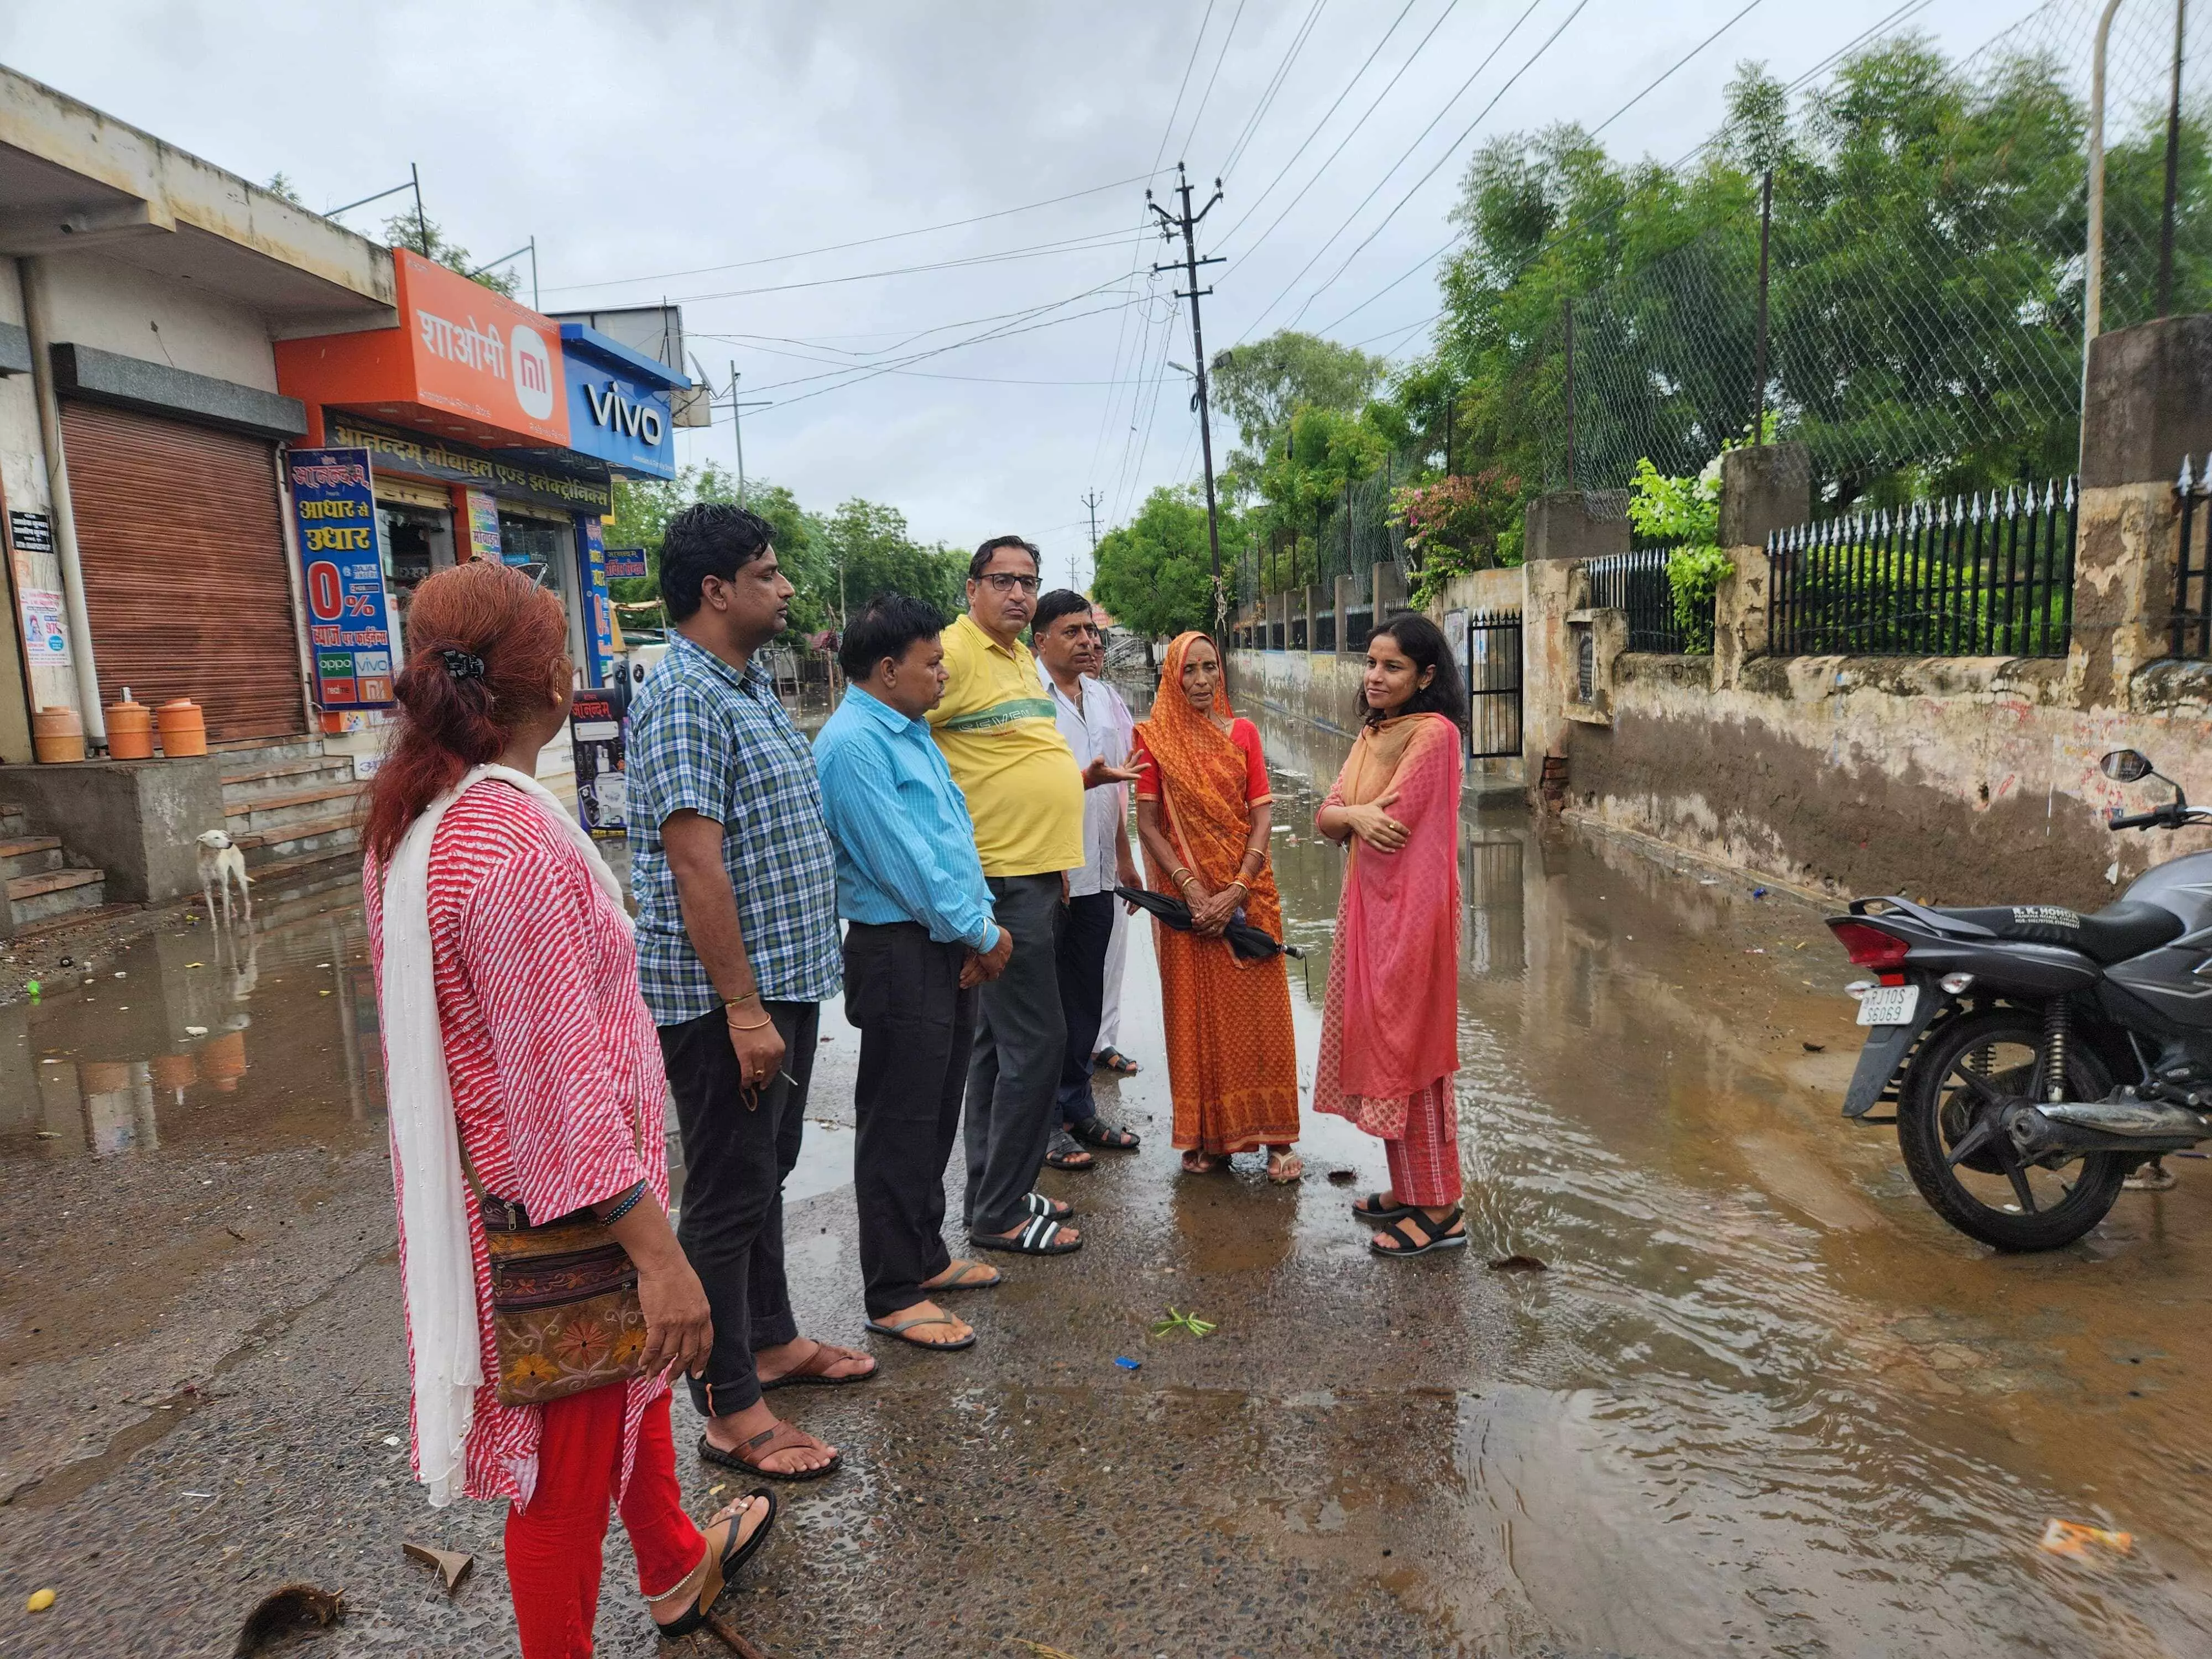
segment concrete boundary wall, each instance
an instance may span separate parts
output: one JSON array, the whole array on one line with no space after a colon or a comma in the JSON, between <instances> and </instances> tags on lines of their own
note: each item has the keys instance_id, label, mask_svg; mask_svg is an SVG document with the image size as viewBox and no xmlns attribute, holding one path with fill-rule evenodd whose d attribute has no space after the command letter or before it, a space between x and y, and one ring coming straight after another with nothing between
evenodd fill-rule
<instances>
[{"instance_id":1,"label":"concrete boundary wall","mask_svg":"<svg viewBox=\"0 0 2212 1659\"><path fill-rule=\"evenodd\" d=\"M1569 556L1529 564L1526 678L1528 753L1565 758L1566 783L1548 804L1785 882L1838 895L1899 893L1948 902L2103 903L2150 863L2212 843L2212 832L2113 835L2103 821L2112 806L2139 810L2166 797L2159 785L2115 786L2097 770L2100 756L2115 747L2141 748L2197 800L2212 800L2212 665L2165 659L2178 520L2172 482L2183 456L2212 445L2212 318L2172 319L2100 337L2093 349L2078 522L2073 645L2066 659L1766 657L1769 574L1763 536L1810 515L1802 453L1786 445L1733 453L1724 461L1723 517L1737 572L1717 596L1714 654L1674 658L1626 653L1621 613L1588 609L1587 536L1559 537ZM1550 500L1530 507L1533 550L1539 506L1557 522L1562 506Z\"/></svg>"}]
</instances>

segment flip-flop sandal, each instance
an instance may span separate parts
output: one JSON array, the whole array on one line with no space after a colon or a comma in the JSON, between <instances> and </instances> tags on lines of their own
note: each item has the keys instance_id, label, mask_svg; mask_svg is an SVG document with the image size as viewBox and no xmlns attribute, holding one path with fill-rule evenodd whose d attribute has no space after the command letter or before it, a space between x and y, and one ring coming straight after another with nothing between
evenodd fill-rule
<instances>
[{"instance_id":1,"label":"flip-flop sandal","mask_svg":"<svg viewBox=\"0 0 2212 1659\"><path fill-rule=\"evenodd\" d=\"M1139 1138L1132 1132L1107 1123L1101 1117L1094 1116L1067 1126L1064 1132L1074 1140L1093 1148L1118 1151L1136 1151L1140 1144Z\"/></svg>"},{"instance_id":2,"label":"flip-flop sandal","mask_svg":"<svg viewBox=\"0 0 2212 1659\"><path fill-rule=\"evenodd\" d=\"M1064 1127L1054 1131L1045 1159L1047 1166L1069 1172L1085 1172L1095 1168L1096 1160L1091 1152L1083 1149Z\"/></svg>"},{"instance_id":3,"label":"flip-flop sandal","mask_svg":"<svg viewBox=\"0 0 2212 1659\"><path fill-rule=\"evenodd\" d=\"M1131 1077L1138 1074L1141 1068L1137 1063L1129 1060L1116 1048L1109 1048L1093 1054L1093 1069L1103 1069L1121 1077Z\"/></svg>"},{"instance_id":4,"label":"flip-flop sandal","mask_svg":"<svg viewBox=\"0 0 2212 1659\"><path fill-rule=\"evenodd\" d=\"M1383 1194L1376 1192L1351 1204L1351 1212L1356 1220L1379 1226L1401 1218L1412 1212L1413 1206L1405 1205L1386 1206L1382 1203Z\"/></svg>"},{"instance_id":5,"label":"flip-flop sandal","mask_svg":"<svg viewBox=\"0 0 2212 1659\"><path fill-rule=\"evenodd\" d=\"M970 1234L970 1243L975 1248L1030 1255L1054 1255L1072 1253L1083 1248L1080 1237L1067 1243L1062 1237L1066 1231L1059 1223L1044 1216L1033 1217L1018 1233L1011 1237Z\"/></svg>"},{"instance_id":6,"label":"flip-flop sandal","mask_svg":"<svg viewBox=\"0 0 2212 1659\"><path fill-rule=\"evenodd\" d=\"M1057 1222L1063 1222L1073 1218L1076 1212L1073 1206L1063 1201L1053 1200L1040 1193L1033 1191L1026 1194L1024 1200L1029 1213L1033 1217L1041 1217Z\"/></svg>"},{"instance_id":7,"label":"flip-flop sandal","mask_svg":"<svg viewBox=\"0 0 2212 1659\"><path fill-rule=\"evenodd\" d=\"M951 1326L958 1322L947 1315L917 1316L891 1323L870 1319L866 1322L867 1330L928 1351L953 1352L974 1346L977 1338L973 1331L961 1340L947 1342L931 1342L906 1334L910 1330L931 1325Z\"/></svg>"},{"instance_id":8,"label":"flip-flop sandal","mask_svg":"<svg viewBox=\"0 0 2212 1659\"><path fill-rule=\"evenodd\" d=\"M1305 1170L1302 1158L1294 1152L1282 1156L1280 1164L1288 1168L1288 1173L1279 1173L1277 1155L1270 1154L1267 1161L1267 1177L1272 1184L1295 1184L1301 1180Z\"/></svg>"},{"instance_id":9,"label":"flip-flop sandal","mask_svg":"<svg viewBox=\"0 0 2212 1659\"><path fill-rule=\"evenodd\" d=\"M722 1554L708 1562L707 1576L692 1607L672 1621L654 1621L664 1638L676 1641L705 1626L709 1611L729 1585L739 1569L763 1545L777 1518L778 1501L772 1492L762 1487L744 1496L767 1501L767 1512L751 1533L740 1540L742 1517L733 1516L728 1542Z\"/></svg>"},{"instance_id":10,"label":"flip-flop sandal","mask_svg":"<svg viewBox=\"0 0 2212 1659\"><path fill-rule=\"evenodd\" d=\"M921 1288L932 1296L945 1291L994 1288L1004 1282L1004 1276L986 1264L970 1260L954 1259L945 1271L956 1273L954 1278L934 1284L925 1284ZM990 1274L988 1278L969 1277L969 1270Z\"/></svg>"},{"instance_id":11,"label":"flip-flop sandal","mask_svg":"<svg viewBox=\"0 0 2212 1659\"><path fill-rule=\"evenodd\" d=\"M842 1453L833 1453L828 1463L812 1469L786 1471L765 1467L755 1458L771 1455L786 1449L811 1447L811 1438L781 1421L744 1442L732 1451L715 1446L703 1433L697 1449L702 1461L769 1479L790 1482L801 1482L823 1479L842 1467Z\"/></svg>"},{"instance_id":12,"label":"flip-flop sandal","mask_svg":"<svg viewBox=\"0 0 2212 1659\"><path fill-rule=\"evenodd\" d=\"M867 1370L838 1377L826 1374L830 1366L850 1360L873 1359L871 1356L818 1341L815 1353L792 1370L772 1380L763 1380L758 1384L763 1394L791 1386L845 1386L872 1380L879 1372L872 1363Z\"/></svg>"},{"instance_id":13,"label":"flip-flop sandal","mask_svg":"<svg viewBox=\"0 0 2212 1659\"><path fill-rule=\"evenodd\" d=\"M1417 1218L1412 1212L1395 1220L1379 1231L1400 1242L1396 1247L1382 1246L1370 1238L1368 1247L1372 1254L1388 1257L1413 1256L1436 1250L1463 1248L1470 1242L1464 1230L1455 1235L1447 1231L1462 1221L1462 1211L1455 1206L1449 1215L1432 1223L1425 1217L1418 1217L1420 1227L1432 1235L1425 1242L1418 1242L1409 1226Z\"/></svg>"}]
</instances>

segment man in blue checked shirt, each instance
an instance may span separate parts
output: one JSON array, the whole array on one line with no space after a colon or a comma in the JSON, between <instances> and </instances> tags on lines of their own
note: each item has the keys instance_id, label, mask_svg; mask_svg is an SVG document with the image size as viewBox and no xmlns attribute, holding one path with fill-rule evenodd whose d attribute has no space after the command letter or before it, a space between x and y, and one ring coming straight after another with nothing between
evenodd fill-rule
<instances>
[{"instance_id":1,"label":"man in blue checked shirt","mask_svg":"<svg viewBox=\"0 0 2212 1659\"><path fill-rule=\"evenodd\" d=\"M924 1348L952 1349L973 1346L974 1331L929 1298L933 1292L996 1285L999 1273L977 1261L951 1258L943 1241L944 1172L959 1127L976 1015L975 986L1000 974L1012 953L1012 935L996 924L965 801L922 718L944 695L943 616L924 601L887 592L851 617L839 649L848 690L814 743L826 817L836 845L837 910L849 922L843 949L847 1016L862 1034L857 1083L854 1174L868 1328Z\"/></svg>"},{"instance_id":2,"label":"man in blue checked shirt","mask_svg":"<svg viewBox=\"0 0 2212 1659\"><path fill-rule=\"evenodd\" d=\"M669 650L632 706L627 753L641 985L657 1026L682 1137L686 1170L678 1239L708 1294L714 1338L706 1371L690 1379L694 1402L708 1420L698 1449L704 1462L787 1481L821 1478L839 1467L837 1449L776 1417L763 1391L802 1383L859 1382L876 1371L872 1356L801 1336L793 1312L785 1269L782 1186L799 1154L821 1003L840 988L835 865L811 749L782 708L758 653L787 627L793 586L781 574L767 522L728 503L700 503L677 514L665 530L659 582L673 626Z\"/></svg>"}]
</instances>

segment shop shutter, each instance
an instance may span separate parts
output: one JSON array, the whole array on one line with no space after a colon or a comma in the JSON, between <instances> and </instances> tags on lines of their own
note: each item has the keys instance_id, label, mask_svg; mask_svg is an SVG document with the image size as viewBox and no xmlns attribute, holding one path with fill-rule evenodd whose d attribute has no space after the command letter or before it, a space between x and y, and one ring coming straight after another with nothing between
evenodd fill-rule
<instances>
[{"instance_id":1,"label":"shop shutter","mask_svg":"<svg viewBox=\"0 0 2212 1659\"><path fill-rule=\"evenodd\" d=\"M143 704L188 696L203 708L210 739L222 740L298 735L307 727L271 446L267 441L99 404L68 402L63 407L64 439L102 702L114 702L126 685Z\"/></svg>"}]
</instances>

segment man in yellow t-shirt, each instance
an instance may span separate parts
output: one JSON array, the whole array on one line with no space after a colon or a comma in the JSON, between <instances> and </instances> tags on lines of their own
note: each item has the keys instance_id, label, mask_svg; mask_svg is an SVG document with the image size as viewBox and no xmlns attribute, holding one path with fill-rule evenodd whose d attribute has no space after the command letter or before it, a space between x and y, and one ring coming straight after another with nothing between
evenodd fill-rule
<instances>
[{"instance_id":1,"label":"man in yellow t-shirt","mask_svg":"<svg viewBox=\"0 0 2212 1659\"><path fill-rule=\"evenodd\" d=\"M1087 862L1083 834L1084 790L1133 778L1100 762L1083 771L1058 728L1054 708L1021 635L1035 611L1039 584L1039 550L1019 537L1004 536L985 542L970 562L966 611L942 635L946 685L941 702L927 715L936 740L966 800L997 923L1013 937L1012 957L998 979L981 984L963 1122L969 1173L963 1212L971 1243L980 1248L1036 1255L1067 1254L1080 1246L1080 1235L1059 1219L1073 1212L1031 1190L1049 1144L1066 1037L1054 959L1066 872Z\"/></svg>"}]
</instances>

